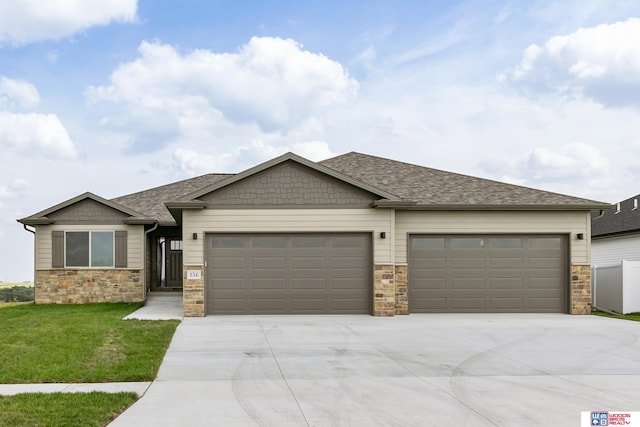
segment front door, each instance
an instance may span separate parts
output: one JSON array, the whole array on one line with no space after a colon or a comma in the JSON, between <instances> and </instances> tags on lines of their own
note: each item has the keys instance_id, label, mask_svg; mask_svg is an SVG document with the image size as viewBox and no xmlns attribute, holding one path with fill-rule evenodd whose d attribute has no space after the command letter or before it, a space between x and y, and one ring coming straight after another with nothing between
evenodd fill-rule
<instances>
[{"instance_id":1,"label":"front door","mask_svg":"<svg viewBox=\"0 0 640 427\"><path fill-rule=\"evenodd\" d=\"M165 271L166 273L166 281L165 286L172 288L182 288L183 284L183 263L182 244L182 240L169 238L166 242L166 267Z\"/></svg>"}]
</instances>

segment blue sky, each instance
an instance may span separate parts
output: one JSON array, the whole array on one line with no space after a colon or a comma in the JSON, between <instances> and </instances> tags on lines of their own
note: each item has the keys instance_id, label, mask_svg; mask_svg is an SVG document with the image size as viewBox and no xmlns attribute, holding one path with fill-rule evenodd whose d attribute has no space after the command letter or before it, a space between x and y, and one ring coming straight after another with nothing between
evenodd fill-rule
<instances>
[{"instance_id":1,"label":"blue sky","mask_svg":"<svg viewBox=\"0 0 640 427\"><path fill-rule=\"evenodd\" d=\"M528 1L270 1L0 0L0 243L0 280L30 280L33 275L33 239L15 220L87 191L110 198L207 172L237 172L290 150L315 161L353 150L413 163L612 203L639 194L640 100L640 3L634 0Z\"/></svg>"}]
</instances>

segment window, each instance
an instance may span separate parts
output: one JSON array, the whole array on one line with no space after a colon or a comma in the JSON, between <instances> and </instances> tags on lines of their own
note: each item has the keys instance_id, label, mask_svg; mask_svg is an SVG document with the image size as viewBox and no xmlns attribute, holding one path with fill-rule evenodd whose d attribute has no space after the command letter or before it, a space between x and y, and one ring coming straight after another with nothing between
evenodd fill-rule
<instances>
[{"instance_id":1,"label":"window","mask_svg":"<svg viewBox=\"0 0 640 427\"><path fill-rule=\"evenodd\" d=\"M114 267L115 250L114 231L69 231L65 233L65 265L68 267Z\"/></svg>"}]
</instances>

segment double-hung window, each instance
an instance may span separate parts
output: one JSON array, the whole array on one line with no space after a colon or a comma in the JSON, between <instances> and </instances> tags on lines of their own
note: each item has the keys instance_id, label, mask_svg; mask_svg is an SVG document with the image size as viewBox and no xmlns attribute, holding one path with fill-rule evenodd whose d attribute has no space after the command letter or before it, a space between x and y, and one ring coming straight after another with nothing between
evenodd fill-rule
<instances>
[{"instance_id":1,"label":"double-hung window","mask_svg":"<svg viewBox=\"0 0 640 427\"><path fill-rule=\"evenodd\" d=\"M110 268L114 268L115 250L115 240L113 231L67 231L65 234L65 266L69 267Z\"/></svg>"}]
</instances>

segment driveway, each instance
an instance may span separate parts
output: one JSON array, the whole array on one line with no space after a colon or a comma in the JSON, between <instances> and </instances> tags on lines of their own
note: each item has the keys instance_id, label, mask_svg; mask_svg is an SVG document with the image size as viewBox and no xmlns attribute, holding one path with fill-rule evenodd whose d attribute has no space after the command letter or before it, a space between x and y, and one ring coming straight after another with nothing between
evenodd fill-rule
<instances>
[{"instance_id":1,"label":"driveway","mask_svg":"<svg viewBox=\"0 0 640 427\"><path fill-rule=\"evenodd\" d=\"M211 316L204 318L185 318L178 328L155 381L142 399L113 422L113 426L375 426L580 426L580 411L603 410L640 411L640 323L589 316L550 314L414 314L390 318L378 318L364 315L324 316Z\"/></svg>"}]
</instances>

